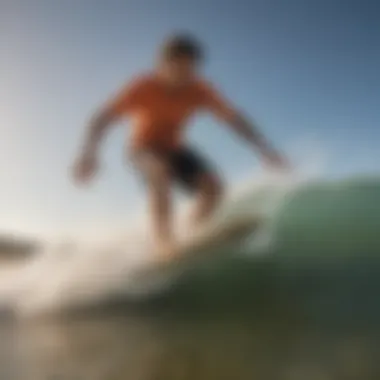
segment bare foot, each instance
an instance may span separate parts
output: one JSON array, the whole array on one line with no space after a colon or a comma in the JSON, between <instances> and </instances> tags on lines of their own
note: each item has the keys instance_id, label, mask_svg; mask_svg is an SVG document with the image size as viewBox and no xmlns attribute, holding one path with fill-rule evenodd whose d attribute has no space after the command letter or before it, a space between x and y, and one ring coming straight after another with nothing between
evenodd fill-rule
<instances>
[{"instance_id":1,"label":"bare foot","mask_svg":"<svg viewBox=\"0 0 380 380\"><path fill-rule=\"evenodd\" d=\"M157 255L156 260L162 263L168 262L175 258L177 250L176 249L176 245L172 242L168 242L164 241L166 242L161 242L157 244Z\"/></svg>"},{"instance_id":2,"label":"bare foot","mask_svg":"<svg viewBox=\"0 0 380 380\"><path fill-rule=\"evenodd\" d=\"M201 220L195 220L192 218L186 222L186 235L187 239L190 239L195 237L204 232L212 222L212 218L205 218Z\"/></svg>"}]
</instances>

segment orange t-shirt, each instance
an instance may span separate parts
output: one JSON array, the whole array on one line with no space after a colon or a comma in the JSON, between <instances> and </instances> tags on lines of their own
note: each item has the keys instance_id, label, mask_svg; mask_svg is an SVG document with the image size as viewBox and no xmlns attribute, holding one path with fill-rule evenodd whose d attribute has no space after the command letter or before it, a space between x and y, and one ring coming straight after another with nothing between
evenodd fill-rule
<instances>
[{"instance_id":1,"label":"orange t-shirt","mask_svg":"<svg viewBox=\"0 0 380 380\"><path fill-rule=\"evenodd\" d=\"M189 117L197 111L203 109L208 109L221 117L231 116L232 108L211 86L201 79L196 79L190 84L180 89L172 90L159 79L153 75L146 75L135 80L124 88L109 105L111 113L117 117L128 115L132 117L132 146L139 148L154 146L169 148L177 148L182 142L184 128Z\"/></svg>"}]
</instances>

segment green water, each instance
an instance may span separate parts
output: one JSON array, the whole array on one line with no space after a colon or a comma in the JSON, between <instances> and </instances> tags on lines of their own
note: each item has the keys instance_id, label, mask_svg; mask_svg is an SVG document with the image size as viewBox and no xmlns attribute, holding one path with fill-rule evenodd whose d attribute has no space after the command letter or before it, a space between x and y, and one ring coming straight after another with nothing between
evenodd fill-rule
<instances>
[{"instance_id":1,"label":"green water","mask_svg":"<svg viewBox=\"0 0 380 380\"><path fill-rule=\"evenodd\" d=\"M265 379L272 380L356 379L380 379L380 258L380 182L372 179L356 179L351 181L311 184L300 188L289 195L276 212L273 221L273 243L265 254L258 256L225 258L217 263L205 264L204 268L188 272L167 292L136 302L119 299L68 315L30 321L17 321L5 317L0 326L0 380L59 379L65 380L172 379ZM269 198L264 193L263 202Z\"/></svg>"}]
</instances>

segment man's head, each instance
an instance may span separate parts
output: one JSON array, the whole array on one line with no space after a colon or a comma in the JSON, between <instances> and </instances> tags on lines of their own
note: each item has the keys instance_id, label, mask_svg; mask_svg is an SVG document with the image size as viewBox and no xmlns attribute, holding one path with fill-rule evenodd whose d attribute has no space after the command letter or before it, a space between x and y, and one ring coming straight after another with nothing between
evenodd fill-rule
<instances>
[{"instance_id":1,"label":"man's head","mask_svg":"<svg viewBox=\"0 0 380 380\"><path fill-rule=\"evenodd\" d=\"M204 56L203 48L199 42L192 36L185 34L179 34L171 37L166 40L161 48L159 65L161 73L170 81L176 84L180 84L185 83L193 78L202 62L203 62Z\"/></svg>"}]
</instances>

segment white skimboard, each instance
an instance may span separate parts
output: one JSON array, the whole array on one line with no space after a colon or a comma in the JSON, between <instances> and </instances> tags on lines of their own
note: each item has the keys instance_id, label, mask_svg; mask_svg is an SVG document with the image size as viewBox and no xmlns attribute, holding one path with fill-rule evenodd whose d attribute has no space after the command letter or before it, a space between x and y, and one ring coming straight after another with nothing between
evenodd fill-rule
<instances>
[{"instance_id":1,"label":"white skimboard","mask_svg":"<svg viewBox=\"0 0 380 380\"><path fill-rule=\"evenodd\" d=\"M197 263L202 262L215 256L220 256L226 253L226 251L232 252L236 248L262 224L262 219L257 217L244 217L236 218L226 223L211 223L198 231L192 236L181 242L178 247L170 258L159 259L153 258L151 262L138 270L137 277L143 277L151 275L157 275L168 273L181 272L186 269Z\"/></svg>"}]
</instances>

